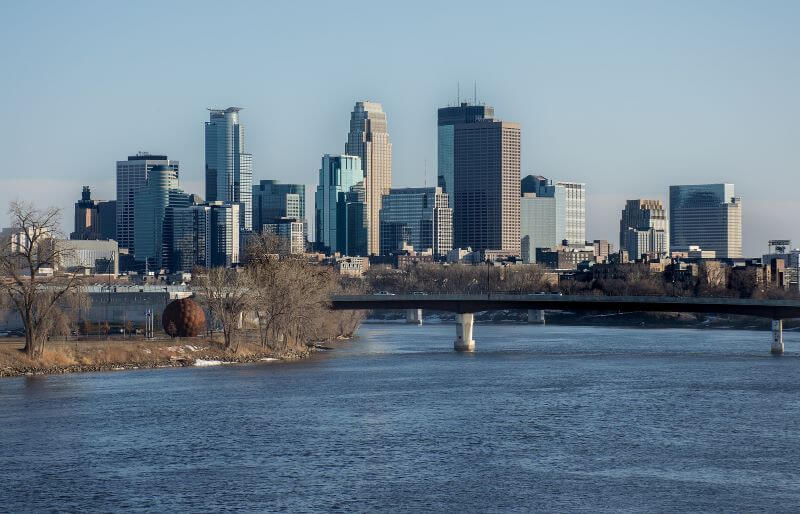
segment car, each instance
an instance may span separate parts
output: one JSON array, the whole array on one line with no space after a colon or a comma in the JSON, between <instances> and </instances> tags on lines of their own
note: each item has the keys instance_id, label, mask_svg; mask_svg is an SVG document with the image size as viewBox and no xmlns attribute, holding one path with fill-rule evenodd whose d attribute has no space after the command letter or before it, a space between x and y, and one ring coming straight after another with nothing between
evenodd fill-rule
<instances>
[{"instance_id":1,"label":"car","mask_svg":"<svg viewBox=\"0 0 800 514\"><path fill-rule=\"evenodd\" d=\"M413 294L411 295L428 295L428 293L427 292L419 291L415 291L411 293Z\"/></svg>"},{"instance_id":2,"label":"car","mask_svg":"<svg viewBox=\"0 0 800 514\"><path fill-rule=\"evenodd\" d=\"M374 295L381 296L393 295L395 294L387 291L380 291L375 293L374 294Z\"/></svg>"}]
</instances>

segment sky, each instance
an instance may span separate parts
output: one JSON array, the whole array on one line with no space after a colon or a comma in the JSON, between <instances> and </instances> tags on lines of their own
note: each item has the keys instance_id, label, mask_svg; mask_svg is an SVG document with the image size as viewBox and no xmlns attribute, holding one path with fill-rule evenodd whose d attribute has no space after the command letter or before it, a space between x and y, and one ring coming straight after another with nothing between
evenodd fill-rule
<instances>
[{"instance_id":1,"label":"sky","mask_svg":"<svg viewBox=\"0 0 800 514\"><path fill-rule=\"evenodd\" d=\"M269 178L306 184L310 213L322 154L343 152L354 101L368 99L383 103L393 147L393 185L399 187L436 183L436 108L456 103L458 83L463 97L471 99L477 83L477 100L494 106L497 117L522 124L522 173L587 183L587 238L618 242L618 220L626 199L651 198L666 200L670 184L732 182L742 200L744 253L753 256L766 252L767 239L788 238L800 247L800 203L796 202L800 162L800 2L710 1L428 2L267 2L0 1L0 155L0 208L15 199L64 208L63 230L71 232L73 207L83 185L90 185L96 199L115 198L115 162L141 150L165 154L181 162L181 186L203 197L204 127L209 107L241 106L247 150L253 154L254 182ZM0 223L7 224L5 209L0 209Z\"/></svg>"}]
</instances>

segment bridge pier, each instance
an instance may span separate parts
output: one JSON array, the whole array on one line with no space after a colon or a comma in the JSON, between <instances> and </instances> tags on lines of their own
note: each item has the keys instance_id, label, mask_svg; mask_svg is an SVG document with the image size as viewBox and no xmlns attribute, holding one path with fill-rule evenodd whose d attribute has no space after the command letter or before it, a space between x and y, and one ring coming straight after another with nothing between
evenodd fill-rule
<instances>
[{"instance_id":1,"label":"bridge pier","mask_svg":"<svg viewBox=\"0 0 800 514\"><path fill-rule=\"evenodd\" d=\"M406 319L407 323L412 324L421 325L423 324L422 309L406 309Z\"/></svg>"},{"instance_id":2,"label":"bridge pier","mask_svg":"<svg viewBox=\"0 0 800 514\"><path fill-rule=\"evenodd\" d=\"M474 313L458 313L456 316L456 330L457 336L454 342L454 350L471 352L475 350L475 342L472 337L473 333L474 317Z\"/></svg>"},{"instance_id":3,"label":"bridge pier","mask_svg":"<svg viewBox=\"0 0 800 514\"><path fill-rule=\"evenodd\" d=\"M545 314L544 310L538 309L528 309L528 323L533 324L540 324L545 325Z\"/></svg>"},{"instance_id":4,"label":"bridge pier","mask_svg":"<svg viewBox=\"0 0 800 514\"><path fill-rule=\"evenodd\" d=\"M773 354L780 355L784 353L783 333L783 320L772 320L772 336L771 353Z\"/></svg>"}]
</instances>

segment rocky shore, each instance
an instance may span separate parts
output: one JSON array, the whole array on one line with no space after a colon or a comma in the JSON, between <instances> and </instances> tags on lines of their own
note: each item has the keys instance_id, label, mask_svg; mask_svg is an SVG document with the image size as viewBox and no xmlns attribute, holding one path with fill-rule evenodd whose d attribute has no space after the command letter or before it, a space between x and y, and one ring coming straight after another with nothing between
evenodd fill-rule
<instances>
[{"instance_id":1,"label":"rocky shore","mask_svg":"<svg viewBox=\"0 0 800 514\"><path fill-rule=\"evenodd\" d=\"M50 345L40 359L32 360L20 351L21 344L0 344L0 377L26 376L85 372L220 365L280 361L294 361L306 358L318 350L315 346L296 347L278 351L250 343L242 343L236 353L227 351L216 342L194 339L182 340L146 341L101 341L61 342Z\"/></svg>"}]
</instances>

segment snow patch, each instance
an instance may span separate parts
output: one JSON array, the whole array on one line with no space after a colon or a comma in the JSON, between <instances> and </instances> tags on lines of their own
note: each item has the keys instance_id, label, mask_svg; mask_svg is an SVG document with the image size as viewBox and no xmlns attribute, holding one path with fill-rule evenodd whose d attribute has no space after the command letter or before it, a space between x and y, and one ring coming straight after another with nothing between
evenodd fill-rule
<instances>
[{"instance_id":1,"label":"snow patch","mask_svg":"<svg viewBox=\"0 0 800 514\"><path fill-rule=\"evenodd\" d=\"M258 359L261 361L270 362L274 361L278 361L280 359L268 357Z\"/></svg>"},{"instance_id":2,"label":"snow patch","mask_svg":"<svg viewBox=\"0 0 800 514\"><path fill-rule=\"evenodd\" d=\"M218 360L211 360L197 359L194 364L194 366L202 367L215 366L223 364L223 362Z\"/></svg>"}]
</instances>

